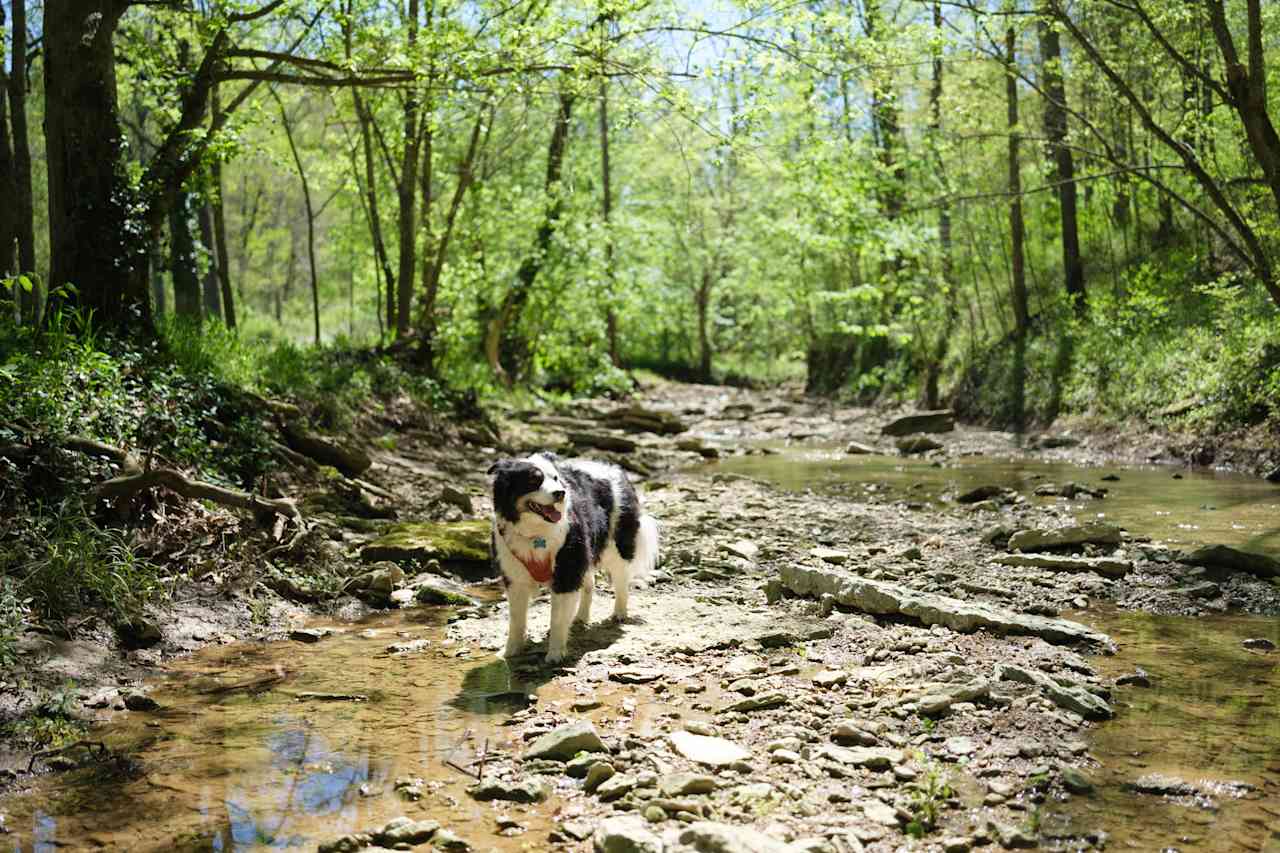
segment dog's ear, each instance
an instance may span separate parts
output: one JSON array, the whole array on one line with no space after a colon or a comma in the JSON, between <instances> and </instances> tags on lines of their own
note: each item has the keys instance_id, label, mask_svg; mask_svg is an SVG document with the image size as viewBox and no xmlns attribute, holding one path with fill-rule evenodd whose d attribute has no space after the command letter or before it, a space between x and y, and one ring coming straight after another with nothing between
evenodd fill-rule
<instances>
[{"instance_id":1,"label":"dog's ear","mask_svg":"<svg viewBox=\"0 0 1280 853\"><path fill-rule=\"evenodd\" d=\"M563 461L559 455L551 451L539 451L538 455L542 456L554 464L557 464Z\"/></svg>"},{"instance_id":2,"label":"dog's ear","mask_svg":"<svg viewBox=\"0 0 1280 853\"><path fill-rule=\"evenodd\" d=\"M513 461L509 459L501 459L494 462L487 470L487 474L494 475L502 470L510 467Z\"/></svg>"}]
</instances>

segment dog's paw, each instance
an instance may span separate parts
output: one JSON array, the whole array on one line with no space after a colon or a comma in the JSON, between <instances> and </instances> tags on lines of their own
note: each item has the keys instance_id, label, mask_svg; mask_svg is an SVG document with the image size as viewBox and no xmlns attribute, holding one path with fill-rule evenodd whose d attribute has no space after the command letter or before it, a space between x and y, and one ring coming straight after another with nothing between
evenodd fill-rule
<instances>
[{"instance_id":1,"label":"dog's paw","mask_svg":"<svg viewBox=\"0 0 1280 853\"><path fill-rule=\"evenodd\" d=\"M644 618L635 614L619 614L615 613L608 620L610 624L617 625L640 625L647 624Z\"/></svg>"},{"instance_id":2,"label":"dog's paw","mask_svg":"<svg viewBox=\"0 0 1280 853\"><path fill-rule=\"evenodd\" d=\"M525 645L523 641L518 643L514 643L508 642L504 654L504 658L512 659L520 656L524 649Z\"/></svg>"},{"instance_id":3,"label":"dog's paw","mask_svg":"<svg viewBox=\"0 0 1280 853\"><path fill-rule=\"evenodd\" d=\"M545 663L549 665L558 665L563 661L566 655L566 651L562 649L560 650L548 650L544 659Z\"/></svg>"}]
</instances>

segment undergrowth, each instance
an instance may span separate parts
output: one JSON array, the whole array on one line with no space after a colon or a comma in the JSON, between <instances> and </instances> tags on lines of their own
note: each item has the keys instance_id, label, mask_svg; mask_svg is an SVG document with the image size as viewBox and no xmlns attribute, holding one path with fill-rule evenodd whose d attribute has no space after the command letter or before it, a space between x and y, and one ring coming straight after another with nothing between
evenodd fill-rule
<instances>
[{"instance_id":1,"label":"undergrowth","mask_svg":"<svg viewBox=\"0 0 1280 853\"><path fill-rule=\"evenodd\" d=\"M137 554L141 517L127 524L112 509L85 499L95 484L120 473L102 459L67 449L70 438L85 438L121 448L144 462L180 468L200 478L245 490L255 490L274 468L273 455L278 438L265 397L296 403L317 429L341 433L389 412L402 419L467 405L467 400L391 356L338 343L320 348L243 339L215 323L200 327L166 322L158 339L142 343L112 338L97 331L91 314L55 308L39 330L0 317L0 667L12 665L24 623L35 621L73 633L81 615L97 614L116 625L131 621L166 594L167 572ZM326 591L338 581L322 578Z\"/></svg>"},{"instance_id":2,"label":"undergrowth","mask_svg":"<svg viewBox=\"0 0 1280 853\"><path fill-rule=\"evenodd\" d=\"M32 712L20 718L0 726L0 734L12 744L38 750L59 748L80 740L87 730L87 725L72 714L75 684L67 681L57 689L43 693Z\"/></svg>"},{"instance_id":3,"label":"undergrowth","mask_svg":"<svg viewBox=\"0 0 1280 853\"><path fill-rule=\"evenodd\" d=\"M1227 277L1193 286L1173 272L1147 265L1133 269L1115 290L1091 290L1088 316L1084 320L1067 317L1065 305L1052 306L1027 339L1022 357L1022 398L1025 402L1024 423L1044 425L1063 413L1091 414L1118 420L1161 420L1162 410L1181 403L1179 417L1185 426L1213 431L1280 420L1280 314L1257 288L1243 288ZM953 393L954 406L965 417L1009 428L1017 422L1020 354L1015 340L1008 339L985 351L968 354Z\"/></svg>"}]
</instances>

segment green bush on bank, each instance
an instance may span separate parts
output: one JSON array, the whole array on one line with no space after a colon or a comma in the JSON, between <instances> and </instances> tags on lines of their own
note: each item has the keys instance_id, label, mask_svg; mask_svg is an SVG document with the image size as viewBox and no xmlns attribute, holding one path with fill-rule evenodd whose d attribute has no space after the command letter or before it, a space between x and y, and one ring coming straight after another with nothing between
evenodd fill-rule
<instances>
[{"instance_id":1,"label":"green bush on bank","mask_svg":"<svg viewBox=\"0 0 1280 853\"><path fill-rule=\"evenodd\" d=\"M278 440L264 422L263 395L300 403L320 428L341 432L356 425L362 415L392 403L430 411L451 406L456 396L441 384L382 354L348 347L342 342L320 348L241 338L216 323L199 327L165 322L154 342L122 341L97 333L90 314L54 314L37 330L0 316L0 446L16 446L20 453L0 454L0 668L12 663L24 622L71 625L69 617L98 611L112 624L128 621L169 592L167 570L136 555L132 531L112 524L84 498L107 473L98 460L63 449L70 437L90 438L236 488L251 489L272 466L272 444Z\"/></svg>"},{"instance_id":2,"label":"green bush on bank","mask_svg":"<svg viewBox=\"0 0 1280 853\"><path fill-rule=\"evenodd\" d=\"M1259 287L1242 287L1226 277L1201 285L1188 285L1175 264L1162 270L1147 264L1132 270L1114 290L1098 286L1091 291L1087 318L1072 318L1065 304L1055 305L1039 318L1024 346L1024 395L1027 425L1044 424L1065 413L1096 415L1116 420L1156 418L1162 410L1180 403L1188 426L1217 430L1256 424L1280 418L1280 315ZM1008 338L962 363L953 396L956 408L968 417L1008 428L1016 422L1018 345Z\"/></svg>"}]
</instances>

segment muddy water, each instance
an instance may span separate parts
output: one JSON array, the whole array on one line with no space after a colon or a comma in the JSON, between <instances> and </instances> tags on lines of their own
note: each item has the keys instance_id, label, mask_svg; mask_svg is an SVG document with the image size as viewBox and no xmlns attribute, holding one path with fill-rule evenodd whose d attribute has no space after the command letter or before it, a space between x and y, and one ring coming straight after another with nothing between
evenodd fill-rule
<instances>
[{"instance_id":1,"label":"muddy water","mask_svg":"<svg viewBox=\"0 0 1280 853\"><path fill-rule=\"evenodd\" d=\"M98 734L114 752L135 757L145 774L124 765L85 768L47 779L34 790L4 804L11 836L0 838L0 849L49 852L55 849L178 850L315 849L317 841L379 825L396 815L437 819L460 835L484 840L487 850L520 850L524 840L494 835L494 810L467 797L468 775L444 764L447 759L474 772L479 753L509 748L510 729L500 727L527 686L512 682L505 664L488 653L446 644L443 627L444 610L393 613L342 627L343 633L310 646L292 642L214 647L173 665L152 695L163 709L153 714L123 714ZM506 810L539 839L546 838L546 819L516 807ZM388 644L424 638L430 645L423 651L398 657L387 652ZM395 790L397 779L424 779L419 800L408 800ZM365 701L306 699L306 693L363 694Z\"/></svg>"},{"instance_id":2,"label":"muddy water","mask_svg":"<svg viewBox=\"0 0 1280 853\"><path fill-rule=\"evenodd\" d=\"M1047 803L1042 809L1041 826L1046 836L1064 839L1102 828L1112 839L1110 849L1227 851L1250 850L1280 851L1280 653L1251 652L1241 644L1246 638L1266 638L1280 645L1280 619L1261 617L1175 617L1115 611L1074 614L1079 619L1111 634L1121 648L1117 657L1094 660L1103 676L1119 676L1140 667L1150 675L1152 687L1117 687L1113 699L1117 717L1092 732L1090 753L1102 766L1088 771L1097 788L1092 796ZM1202 789L1204 794L1170 798L1132 792L1127 785L1151 773L1175 777ZM1065 840L1059 849L1074 849Z\"/></svg>"},{"instance_id":3,"label":"muddy water","mask_svg":"<svg viewBox=\"0 0 1280 853\"><path fill-rule=\"evenodd\" d=\"M984 484L1010 487L1029 495L1039 484L1072 482L1109 490L1104 500L1083 499L1069 503L1081 520L1107 520L1135 533L1180 546L1207 543L1228 544L1262 552L1280 552L1280 486L1252 477L1203 469L1184 470L1161 466L1131 467L1086 467L1029 460L964 457L947 460L939 467L926 460L882 456L849 456L838 450L788 448L774 455L732 457L710 470L743 474L796 490L835 491L855 496L875 491L924 503L942 501ZM1060 498L1048 497L1035 500L1067 503ZM1104 481L1104 475L1119 478Z\"/></svg>"}]
</instances>

